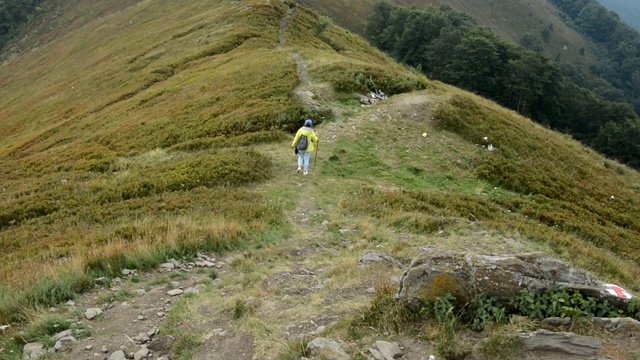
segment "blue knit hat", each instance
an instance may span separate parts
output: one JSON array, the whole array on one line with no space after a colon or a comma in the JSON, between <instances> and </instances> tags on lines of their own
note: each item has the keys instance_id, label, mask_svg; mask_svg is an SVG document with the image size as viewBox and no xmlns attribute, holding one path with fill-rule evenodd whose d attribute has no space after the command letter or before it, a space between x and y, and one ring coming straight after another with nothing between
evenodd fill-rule
<instances>
[{"instance_id":1,"label":"blue knit hat","mask_svg":"<svg viewBox=\"0 0 640 360\"><path fill-rule=\"evenodd\" d=\"M311 119L306 119L304 125L307 126L312 126L312 124L313 124Z\"/></svg>"}]
</instances>

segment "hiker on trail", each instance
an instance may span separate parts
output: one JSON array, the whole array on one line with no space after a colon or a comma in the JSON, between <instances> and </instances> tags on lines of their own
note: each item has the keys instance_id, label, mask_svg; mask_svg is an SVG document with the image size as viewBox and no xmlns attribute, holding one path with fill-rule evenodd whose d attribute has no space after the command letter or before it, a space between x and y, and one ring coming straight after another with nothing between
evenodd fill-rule
<instances>
[{"instance_id":1,"label":"hiker on trail","mask_svg":"<svg viewBox=\"0 0 640 360\"><path fill-rule=\"evenodd\" d=\"M304 169L303 175L307 175L311 155L314 149L314 143L318 143L318 138L311 127L313 124L311 119L306 119L303 127L298 130L291 146L291 147L296 149L296 154L298 154L298 164L297 173Z\"/></svg>"}]
</instances>

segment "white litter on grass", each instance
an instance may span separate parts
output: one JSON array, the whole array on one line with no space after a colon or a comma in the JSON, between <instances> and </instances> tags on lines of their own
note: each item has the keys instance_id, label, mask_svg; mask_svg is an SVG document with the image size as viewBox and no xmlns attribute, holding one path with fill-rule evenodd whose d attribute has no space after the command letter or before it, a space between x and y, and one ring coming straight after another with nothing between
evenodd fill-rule
<instances>
[{"instance_id":1,"label":"white litter on grass","mask_svg":"<svg viewBox=\"0 0 640 360\"><path fill-rule=\"evenodd\" d=\"M485 136L483 139L483 140L488 141L488 137Z\"/></svg>"},{"instance_id":2,"label":"white litter on grass","mask_svg":"<svg viewBox=\"0 0 640 360\"><path fill-rule=\"evenodd\" d=\"M492 144L489 144L487 147L487 148L489 151L493 151L495 149Z\"/></svg>"}]
</instances>

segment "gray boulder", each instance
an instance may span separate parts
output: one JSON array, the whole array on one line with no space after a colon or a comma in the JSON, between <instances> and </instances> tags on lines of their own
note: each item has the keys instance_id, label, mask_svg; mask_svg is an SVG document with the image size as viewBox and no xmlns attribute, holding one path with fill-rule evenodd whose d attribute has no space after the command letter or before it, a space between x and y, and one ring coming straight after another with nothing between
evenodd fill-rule
<instances>
[{"instance_id":1,"label":"gray boulder","mask_svg":"<svg viewBox=\"0 0 640 360\"><path fill-rule=\"evenodd\" d=\"M609 290L606 285L594 278L590 273L549 257L541 253L531 253L512 255L490 255L434 249L428 248L417 256L403 274L397 298L406 300L411 304L418 306L427 300L433 300L438 296L451 292L462 303L469 301L478 293L483 293L503 300L507 300L524 288L534 291L547 289L553 286L577 290L587 296L593 296L625 308L629 300L619 296Z\"/></svg>"},{"instance_id":2,"label":"gray boulder","mask_svg":"<svg viewBox=\"0 0 640 360\"><path fill-rule=\"evenodd\" d=\"M350 358L343 349L341 345L336 341L332 339L319 337L315 339L308 343L306 350L308 355L313 359L334 360L350 360Z\"/></svg>"},{"instance_id":3,"label":"gray boulder","mask_svg":"<svg viewBox=\"0 0 640 360\"><path fill-rule=\"evenodd\" d=\"M45 356L48 352L44 348L43 344L36 342L32 343L24 344L23 351L23 360L35 360L40 359Z\"/></svg>"},{"instance_id":4,"label":"gray boulder","mask_svg":"<svg viewBox=\"0 0 640 360\"><path fill-rule=\"evenodd\" d=\"M66 336L56 341L54 348L55 351L62 351L66 349L72 344L77 342L76 338L72 336Z\"/></svg>"},{"instance_id":5,"label":"gray boulder","mask_svg":"<svg viewBox=\"0 0 640 360\"><path fill-rule=\"evenodd\" d=\"M85 315L85 316L88 320L92 320L103 313L102 309L98 308L90 308L86 310Z\"/></svg>"},{"instance_id":6,"label":"gray boulder","mask_svg":"<svg viewBox=\"0 0 640 360\"><path fill-rule=\"evenodd\" d=\"M368 267L373 265L382 263L385 264L390 264L402 267L395 258L387 254L383 254L379 252L371 250L367 250L361 255L358 260L358 267Z\"/></svg>"},{"instance_id":7,"label":"gray boulder","mask_svg":"<svg viewBox=\"0 0 640 360\"><path fill-rule=\"evenodd\" d=\"M594 337L577 335L573 333L557 332L553 332L546 330L537 330L537 331L520 335L523 344L523 348L528 351L538 351L551 352L581 356L594 356L598 350L602 347L602 341Z\"/></svg>"},{"instance_id":8,"label":"gray boulder","mask_svg":"<svg viewBox=\"0 0 640 360\"><path fill-rule=\"evenodd\" d=\"M600 318L594 317L592 319L592 323L597 326L608 331L613 333L636 334L640 334L640 322L634 319L630 318Z\"/></svg>"},{"instance_id":9,"label":"gray boulder","mask_svg":"<svg viewBox=\"0 0 640 360\"><path fill-rule=\"evenodd\" d=\"M147 346L148 349L154 351L163 351L168 349L171 348L176 338L170 335L167 335L154 340Z\"/></svg>"},{"instance_id":10,"label":"gray boulder","mask_svg":"<svg viewBox=\"0 0 640 360\"><path fill-rule=\"evenodd\" d=\"M392 343L384 341L376 341L375 346L381 354L385 360L393 360L397 358L402 357L404 354L397 343Z\"/></svg>"},{"instance_id":11,"label":"gray boulder","mask_svg":"<svg viewBox=\"0 0 640 360\"><path fill-rule=\"evenodd\" d=\"M121 350L118 350L110 355L108 359L109 360L127 360L125 353Z\"/></svg>"}]
</instances>

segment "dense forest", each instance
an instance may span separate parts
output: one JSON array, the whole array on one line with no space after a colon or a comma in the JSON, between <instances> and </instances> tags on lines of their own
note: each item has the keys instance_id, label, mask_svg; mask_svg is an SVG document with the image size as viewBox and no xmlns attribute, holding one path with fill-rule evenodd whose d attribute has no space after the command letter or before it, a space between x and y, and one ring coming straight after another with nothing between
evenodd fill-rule
<instances>
[{"instance_id":1,"label":"dense forest","mask_svg":"<svg viewBox=\"0 0 640 360\"><path fill-rule=\"evenodd\" d=\"M640 168L640 120L628 103L609 101L580 86L562 74L559 68L536 52L502 41L487 28L479 27L471 17L445 6L439 8L431 7L421 10L396 7L383 2L377 4L374 13L367 23L366 34L372 43L398 60L422 71L431 78L443 81L482 95L550 127L567 133L604 154L624 162L636 168Z\"/></svg>"},{"instance_id":2,"label":"dense forest","mask_svg":"<svg viewBox=\"0 0 640 360\"><path fill-rule=\"evenodd\" d=\"M617 14L607 9L595 0L548 0L561 11L561 16L565 22L574 27L594 42L598 58L598 62L589 69L595 77L576 73L564 72L569 75L580 85L588 87L601 96L611 101L625 101L633 105L636 112L640 114L640 33L628 25L622 22ZM609 84L613 85L617 91L611 91Z\"/></svg>"},{"instance_id":3,"label":"dense forest","mask_svg":"<svg viewBox=\"0 0 640 360\"><path fill-rule=\"evenodd\" d=\"M41 0L2 0L0 3L0 49L3 49L8 40L15 36L20 26L28 22L29 18L33 15L37 7Z\"/></svg>"},{"instance_id":4,"label":"dense forest","mask_svg":"<svg viewBox=\"0 0 640 360\"><path fill-rule=\"evenodd\" d=\"M640 2L637 0L599 0L599 2L607 8L615 12L619 15L622 20L631 26L640 31Z\"/></svg>"}]
</instances>

